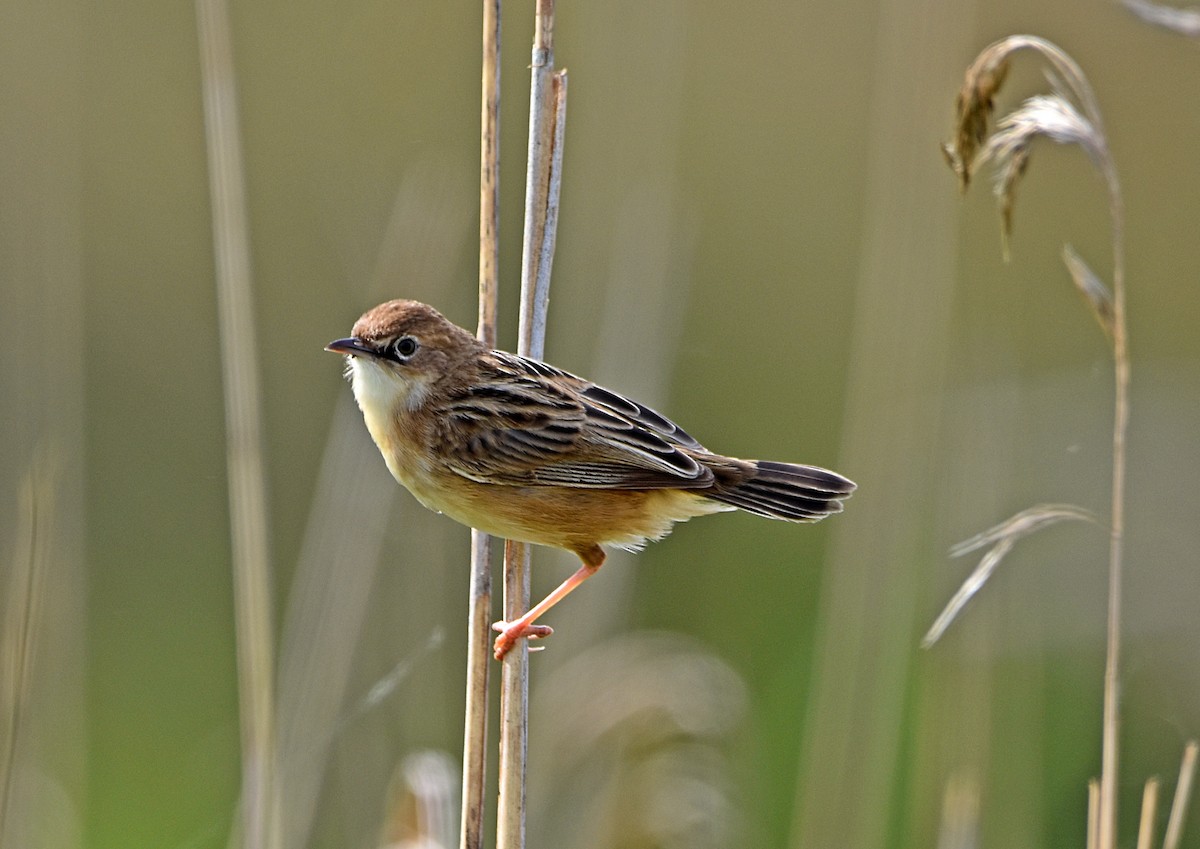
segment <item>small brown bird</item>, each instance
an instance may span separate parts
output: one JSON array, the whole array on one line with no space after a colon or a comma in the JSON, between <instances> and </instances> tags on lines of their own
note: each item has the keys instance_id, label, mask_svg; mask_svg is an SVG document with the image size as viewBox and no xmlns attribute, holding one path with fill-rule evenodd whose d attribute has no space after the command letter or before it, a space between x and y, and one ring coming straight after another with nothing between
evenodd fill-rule
<instances>
[{"instance_id":1,"label":"small brown bird","mask_svg":"<svg viewBox=\"0 0 1200 849\"><path fill-rule=\"evenodd\" d=\"M355 323L350 337L331 342L326 349L347 356L346 372L369 431L394 477L428 508L498 537L567 549L582 559L581 568L517 621L496 623L495 657L500 660L519 638L548 636L552 629L533 623L592 574L606 559L602 544L634 550L669 533L673 523L701 515L738 508L765 517L809 523L839 511L856 484L834 472L814 466L738 459L714 454L664 416L621 395L545 363L490 349L425 303L394 299L367 312Z\"/></svg>"}]
</instances>

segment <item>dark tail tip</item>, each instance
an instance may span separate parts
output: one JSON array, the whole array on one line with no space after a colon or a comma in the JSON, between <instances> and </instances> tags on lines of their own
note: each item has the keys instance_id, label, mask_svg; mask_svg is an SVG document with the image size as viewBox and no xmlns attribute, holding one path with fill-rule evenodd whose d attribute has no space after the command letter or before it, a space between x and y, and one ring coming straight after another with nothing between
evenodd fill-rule
<instances>
[{"instance_id":1,"label":"dark tail tip","mask_svg":"<svg viewBox=\"0 0 1200 849\"><path fill-rule=\"evenodd\" d=\"M819 467L768 461L757 461L752 464L753 470L743 479L727 487L721 487L707 493L709 497L761 516L799 522L814 522L843 509L842 499L847 497L856 489L856 484L836 472Z\"/></svg>"}]
</instances>

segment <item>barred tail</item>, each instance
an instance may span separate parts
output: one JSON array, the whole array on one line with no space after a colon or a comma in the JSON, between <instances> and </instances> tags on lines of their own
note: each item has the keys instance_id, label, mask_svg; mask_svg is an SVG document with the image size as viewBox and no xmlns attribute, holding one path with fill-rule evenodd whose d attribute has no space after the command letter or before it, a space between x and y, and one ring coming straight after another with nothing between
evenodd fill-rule
<instances>
[{"instance_id":1,"label":"barred tail","mask_svg":"<svg viewBox=\"0 0 1200 849\"><path fill-rule=\"evenodd\" d=\"M736 470L715 468L717 483L703 493L706 497L761 516L798 522L814 522L843 509L842 499L854 492L856 484L835 472L818 467L770 461L734 461Z\"/></svg>"}]
</instances>

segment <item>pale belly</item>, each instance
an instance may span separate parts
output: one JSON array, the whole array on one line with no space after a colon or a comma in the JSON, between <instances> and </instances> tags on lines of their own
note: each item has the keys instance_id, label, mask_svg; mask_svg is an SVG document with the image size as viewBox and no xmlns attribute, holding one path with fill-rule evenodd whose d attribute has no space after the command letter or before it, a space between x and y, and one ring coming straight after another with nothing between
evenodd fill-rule
<instances>
[{"instance_id":1,"label":"pale belly","mask_svg":"<svg viewBox=\"0 0 1200 849\"><path fill-rule=\"evenodd\" d=\"M634 549L668 534L675 522L734 508L682 490L648 490L622 491L560 487L538 487L483 484L456 476L449 480L421 480L396 476L423 505L463 524L499 537L578 551L599 544Z\"/></svg>"},{"instance_id":2,"label":"pale belly","mask_svg":"<svg viewBox=\"0 0 1200 849\"><path fill-rule=\"evenodd\" d=\"M702 515L735 509L684 490L619 490L486 484L468 479L431 463L428 457L411 447L389 439L384 419L368 406L363 406L367 425L393 476L427 508L446 515L463 524L506 539L564 548L578 553L600 543L633 550L670 532L674 523Z\"/></svg>"}]
</instances>

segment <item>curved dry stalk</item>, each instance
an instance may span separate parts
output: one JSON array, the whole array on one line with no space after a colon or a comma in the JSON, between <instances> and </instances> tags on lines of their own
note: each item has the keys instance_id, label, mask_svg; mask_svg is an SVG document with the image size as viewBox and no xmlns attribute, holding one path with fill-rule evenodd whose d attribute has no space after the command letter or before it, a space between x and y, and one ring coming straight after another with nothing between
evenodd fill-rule
<instances>
[{"instance_id":1,"label":"curved dry stalk","mask_svg":"<svg viewBox=\"0 0 1200 849\"><path fill-rule=\"evenodd\" d=\"M928 630L921 643L922 648L929 648L939 639L965 606L984 585L999 564L1012 548L1017 540L1050 525L1066 520L1095 521L1094 515L1077 506L1061 504L1047 504L1034 507L1020 512L1004 522L950 548L950 557L958 557L988 545L992 545L976 568L960 587Z\"/></svg>"},{"instance_id":2,"label":"curved dry stalk","mask_svg":"<svg viewBox=\"0 0 1200 849\"><path fill-rule=\"evenodd\" d=\"M1126 9L1143 21L1189 37L1200 37L1200 8L1194 7L1178 8L1164 5L1148 0L1121 0Z\"/></svg>"},{"instance_id":3,"label":"curved dry stalk","mask_svg":"<svg viewBox=\"0 0 1200 849\"><path fill-rule=\"evenodd\" d=\"M997 166L1006 255L1015 185L1027 165L1032 139L1039 137L1083 146L1106 182L1112 235L1112 278L1111 319L1105 319L1093 298L1098 289L1081 271L1086 265L1072 262L1073 252L1064 257L1075 283L1093 303L1093 310L1109 332L1113 352L1115 385L1106 655L1102 733L1102 765L1097 813L1097 845L1102 849L1114 849L1116 840L1116 783L1118 762L1120 627L1127 433L1129 414L1129 360L1125 309L1124 260L1124 219L1122 195L1095 96L1079 65L1057 46L1036 36L1016 35L997 41L984 50L968 69L956 101L957 120L954 140L942 148L964 191L979 166L988 161ZM1056 94L1032 98L1005 120L989 138L989 130L995 98L1006 77L1012 55L1030 49L1049 65Z\"/></svg>"}]
</instances>

